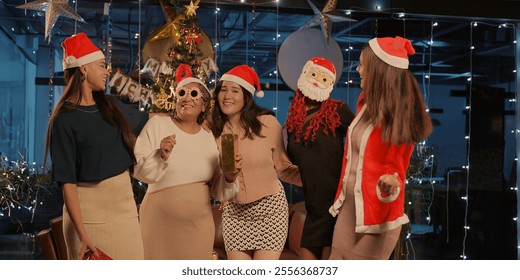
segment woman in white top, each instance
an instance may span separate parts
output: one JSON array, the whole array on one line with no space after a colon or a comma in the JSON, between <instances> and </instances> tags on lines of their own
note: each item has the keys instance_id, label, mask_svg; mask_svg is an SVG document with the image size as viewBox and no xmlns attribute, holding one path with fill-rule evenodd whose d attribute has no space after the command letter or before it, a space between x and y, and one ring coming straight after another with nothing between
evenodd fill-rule
<instances>
[{"instance_id":1,"label":"woman in white top","mask_svg":"<svg viewBox=\"0 0 520 280\"><path fill-rule=\"evenodd\" d=\"M175 113L170 116L155 116L149 120L138 137L135 148L137 162L134 175L138 180L149 184L147 192L140 208L140 217L145 259L211 259L215 230L210 202L210 188L214 199L224 202L238 190L238 185L234 184L237 173L222 174L219 162L219 154L213 133L203 130L201 125L209 111L211 96L203 82L191 76L191 71L187 65L181 65L177 70L177 78L180 70L182 79L177 85ZM241 166L240 156L237 156L237 167Z\"/></svg>"}]
</instances>

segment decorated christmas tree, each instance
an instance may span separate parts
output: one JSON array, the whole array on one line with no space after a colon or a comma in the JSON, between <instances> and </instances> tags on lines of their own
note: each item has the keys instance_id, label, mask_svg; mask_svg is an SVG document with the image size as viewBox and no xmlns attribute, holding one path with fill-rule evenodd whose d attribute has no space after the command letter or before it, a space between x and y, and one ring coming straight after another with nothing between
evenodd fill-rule
<instances>
[{"instance_id":1,"label":"decorated christmas tree","mask_svg":"<svg viewBox=\"0 0 520 280\"><path fill-rule=\"evenodd\" d=\"M203 68L203 60L210 59L213 63L212 50L209 58L201 49L201 43L210 43L208 38L203 33L199 25L196 13L197 6L200 1L198 0L185 6L183 13L172 18L167 6L161 1L166 14L169 18L169 22L155 34L151 36L151 42L170 38L171 43L166 54L167 57L166 62L167 67L172 70L157 74L156 83L152 86L155 97L151 110L154 112L170 112L174 110L173 97L175 86L176 86L174 76L175 71L179 65L184 64L190 65L193 75L205 82L206 82L212 69Z\"/></svg>"},{"instance_id":2,"label":"decorated christmas tree","mask_svg":"<svg viewBox=\"0 0 520 280\"><path fill-rule=\"evenodd\" d=\"M190 66L194 76L206 82L211 74L217 71L212 43L208 36L200 29L196 11L199 0L185 5L181 13L177 13L177 7L172 6L164 0L160 0L167 22L150 35L146 41L142 53L144 67L139 70L139 82L132 79L119 71L115 73L109 85L113 87L122 95L127 95L131 102L144 104L144 109L153 112L173 112L175 106L174 101L175 79L173 74L179 65L186 64Z\"/></svg>"}]
</instances>

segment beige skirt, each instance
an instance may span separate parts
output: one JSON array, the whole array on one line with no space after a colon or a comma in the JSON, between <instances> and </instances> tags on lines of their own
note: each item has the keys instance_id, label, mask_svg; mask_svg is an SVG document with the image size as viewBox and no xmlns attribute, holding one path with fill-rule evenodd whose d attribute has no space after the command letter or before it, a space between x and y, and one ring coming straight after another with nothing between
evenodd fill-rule
<instances>
[{"instance_id":1,"label":"beige skirt","mask_svg":"<svg viewBox=\"0 0 520 280\"><path fill-rule=\"evenodd\" d=\"M97 183L77 183L77 189L83 222L91 241L113 259L120 260L143 259L143 248L137 210L129 174L126 170L125 172ZM78 235L68 213L65 204L63 210L63 227L68 254L68 259L74 259L78 256L79 242Z\"/></svg>"},{"instance_id":2,"label":"beige skirt","mask_svg":"<svg viewBox=\"0 0 520 280\"><path fill-rule=\"evenodd\" d=\"M210 203L210 195L208 185L204 183L191 183L169 187L155 192L147 192L140 207L141 227L143 238L145 259L156 260L211 260L215 233L214 221Z\"/></svg>"}]
</instances>

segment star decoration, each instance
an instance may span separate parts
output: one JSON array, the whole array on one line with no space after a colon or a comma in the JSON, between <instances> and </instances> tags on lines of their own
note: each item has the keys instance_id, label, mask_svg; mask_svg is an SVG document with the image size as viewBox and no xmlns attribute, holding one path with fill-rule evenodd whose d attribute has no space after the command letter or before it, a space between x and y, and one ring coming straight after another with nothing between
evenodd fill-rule
<instances>
[{"instance_id":1,"label":"star decoration","mask_svg":"<svg viewBox=\"0 0 520 280\"><path fill-rule=\"evenodd\" d=\"M152 35L149 41L151 42L162 39L169 38L173 38L176 42L180 36L180 23L182 19L183 21L183 14L175 16L175 17L168 20L169 22L162 27L161 28L158 32Z\"/></svg>"},{"instance_id":2,"label":"star decoration","mask_svg":"<svg viewBox=\"0 0 520 280\"><path fill-rule=\"evenodd\" d=\"M178 15L173 11L171 9L168 4L163 1L165 0L160 0L160 3L167 18L168 23L163 26L154 34L152 34L149 40L151 42L162 39L171 38L177 42L181 35L180 29L180 25L182 21L186 19L189 15L191 9L193 9L192 12L195 16L195 11L198 7L200 0L196 0L194 5L192 1L189 5L185 5L186 8L184 13Z\"/></svg>"},{"instance_id":3,"label":"star decoration","mask_svg":"<svg viewBox=\"0 0 520 280\"><path fill-rule=\"evenodd\" d=\"M68 4L68 0L38 0L36 1L17 6L16 8L33 10L45 12L45 38L50 42L52 30L56 22L60 16L63 16L85 23L82 17L77 14Z\"/></svg>"},{"instance_id":4,"label":"star decoration","mask_svg":"<svg viewBox=\"0 0 520 280\"><path fill-rule=\"evenodd\" d=\"M175 18L176 13L175 9L174 9L171 7L169 5L166 1L167 0L159 0L161 7L162 8L166 18L168 21L169 22L173 19Z\"/></svg>"},{"instance_id":5,"label":"star decoration","mask_svg":"<svg viewBox=\"0 0 520 280\"><path fill-rule=\"evenodd\" d=\"M319 25L320 25L327 43L328 45L331 32L332 22L349 21L356 21L356 20L340 15L340 13L335 10L336 5L338 0L328 0L325 5L322 11L318 10L316 6L309 0L307 0L313 11L315 15L312 19L299 29L305 29Z\"/></svg>"},{"instance_id":6,"label":"star decoration","mask_svg":"<svg viewBox=\"0 0 520 280\"><path fill-rule=\"evenodd\" d=\"M185 5L186 11L186 13L185 11L187 17L195 16L196 14L196 9L200 8L199 7L198 5L200 2L200 0L196 0L194 5L193 1L190 1L190 5Z\"/></svg>"}]
</instances>

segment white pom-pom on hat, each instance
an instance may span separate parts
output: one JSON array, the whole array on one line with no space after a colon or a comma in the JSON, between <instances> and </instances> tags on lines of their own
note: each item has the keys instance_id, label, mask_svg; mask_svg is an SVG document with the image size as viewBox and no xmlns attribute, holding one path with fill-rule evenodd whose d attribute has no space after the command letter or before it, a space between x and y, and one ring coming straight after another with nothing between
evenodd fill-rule
<instances>
[{"instance_id":1,"label":"white pom-pom on hat","mask_svg":"<svg viewBox=\"0 0 520 280\"><path fill-rule=\"evenodd\" d=\"M63 41L61 45L63 49L63 60L62 64L64 70L70 68L79 67L94 61L105 58L104 54L103 54L99 48L95 46L85 33L81 32L77 34L67 38Z\"/></svg>"}]
</instances>

